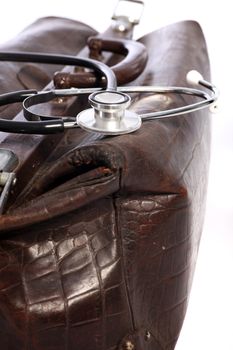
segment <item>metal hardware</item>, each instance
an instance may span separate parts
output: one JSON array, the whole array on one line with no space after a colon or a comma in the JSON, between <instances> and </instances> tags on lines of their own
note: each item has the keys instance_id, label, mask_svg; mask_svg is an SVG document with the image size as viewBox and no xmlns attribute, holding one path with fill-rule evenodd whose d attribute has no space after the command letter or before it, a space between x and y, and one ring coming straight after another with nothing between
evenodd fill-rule
<instances>
[{"instance_id":1,"label":"metal hardware","mask_svg":"<svg viewBox=\"0 0 233 350\"><path fill-rule=\"evenodd\" d=\"M136 113L126 110L129 105L131 100L129 96L120 92L112 91L102 91L100 92L96 92L90 95L89 98L90 103L93 108L85 110L78 114L77 119L77 124L81 127L87 130L97 132L103 133L107 135L119 135L133 132L140 128L141 124L141 119Z\"/></svg>"},{"instance_id":2,"label":"metal hardware","mask_svg":"<svg viewBox=\"0 0 233 350\"><path fill-rule=\"evenodd\" d=\"M18 159L16 155L11 151L6 149L0 149L0 216L3 212L11 189L16 183L16 177L14 172L13 171L16 167L18 164Z\"/></svg>"},{"instance_id":3,"label":"metal hardware","mask_svg":"<svg viewBox=\"0 0 233 350\"><path fill-rule=\"evenodd\" d=\"M3 213L6 203L10 193L11 188L16 184L16 177L15 173L4 172L0 172L0 215ZM1 189L2 187L2 191Z\"/></svg>"},{"instance_id":4,"label":"metal hardware","mask_svg":"<svg viewBox=\"0 0 233 350\"><path fill-rule=\"evenodd\" d=\"M128 339L126 342L125 340L125 344L124 342L122 349L123 347L123 350L134 350L135 348L134 344L130 341Z\"/></svg>"},{"instance_id":5,"label":"metal hardware","mask_svg":"<svg viewBox=\"0 0 233 350\"><path fill-rule=\"evenodd\" d=\"M148 331L145 332L145 338L144 336L145 340L145 341L149 341L151 338L151 333Z\"/></svg>"},{"instance_id":6,"label":"metal hardware","mask_svg":"<svg viewBox=\"0 0 233 350\"><path fill-rule=\"evenodd\" d=\"M10 150L6 149L0 149L0 172L2 171L7 172L11 172L15 169L18 164L18 159L16 155Z\"/></svg>"},{"instance_id":7,"label":"metal hardware","mask_svg":"<svg viewBox=\"0 0 233 350\"><path fill-rule=\"evenodd\" d=\"M112 19L116 21L114 25L115 29L124 32L128 30L133 26L139 24L143 12L144 6L144 1L138 0L118 0L118 2L113 14Z\"/></svg>"}]
</instances>

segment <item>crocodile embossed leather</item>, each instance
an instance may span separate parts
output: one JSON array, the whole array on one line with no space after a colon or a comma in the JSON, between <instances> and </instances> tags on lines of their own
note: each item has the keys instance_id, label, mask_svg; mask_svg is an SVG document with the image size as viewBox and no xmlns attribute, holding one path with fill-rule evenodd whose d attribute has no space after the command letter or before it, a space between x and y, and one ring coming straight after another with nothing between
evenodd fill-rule
<instances>
[{"instance_id":1,"label":"crocodile embossed leather","mask_svg":"<svg viewBox=\"0 0 233 350\"><path fill-rule=\"evenodd\" d=\"M174 350L185 315L202 230L208 174L210 139L210 122L207 110L195 111L192 117L185 115L157 121L145 121L140 130L128 135L108 137L78 129L70 130L62 134L50 136L0 134L0 149L11 150L17 156L18 164L15 170L17 181L11 192L4 212L0 217L0 345L2 350ZM190 20L171 25L146 35L139 40L147 49L148 60L144 70L130 85L158 85L187 86L185 77L188 70L195 69L208 79L210 74L206 47L202 32L198 24ZM92 28L78 22L56 18L47 18L38 21L1 49L7 50L38 51L74 54L88 57L87 39L97 34ZM25 88L42 88L60 68L46 65L0 62L1 92ZM131 110L144 113L181 105L191 101L189 96L181 97L177 95L132 94ZM55 115L65 113L74 116L87 105L87 97L77 98L60 98L45 107ZM0 109L1 117L23 119L19 104ZM112 65L118 62L114 55L110 59Z\"/></svg>"}]
</instances>

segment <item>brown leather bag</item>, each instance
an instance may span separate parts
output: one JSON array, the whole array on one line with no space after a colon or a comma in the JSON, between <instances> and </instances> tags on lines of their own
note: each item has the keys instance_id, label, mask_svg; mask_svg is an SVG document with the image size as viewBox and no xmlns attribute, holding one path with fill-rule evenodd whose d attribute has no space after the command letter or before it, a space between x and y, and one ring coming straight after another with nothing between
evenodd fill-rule
<instances>
[{"instance_id":1,"label":"brown leather bag","mask_svg":"<svg viewBox=\"0 0 233 350\"><path fill-rule=\"evenodd\" d=\"M17 175L17 182L10 195L4 212L0 217L0 337L2 350L166 350L174 349L185 315L203 223L209 157L210 125L207 110L157 121L146 121L138 132L123 136L107 137L77 129L56 136L14 135L0 134L1 150L11 150L16 156L15 171ZM185 75L191 68L200 71L205 78L209 79L209 66L205 42L200 28L196 22L187 21L171 25L144 36L139 40L147 49L148 61L144 71L130 85L171 85L186 86ZM76 54L85 46L87 38L97 33L89 27L74 21L56 18L47 18L38 21L1 49L53 52ZM34 64L0 63L1 93L26 87L41 88L59 68ZM171 95L138 94L133 96L132 110L146 112L178 106L189 102L191 98ZM86 99L72 99L56 100L48 109L75 114L87 106ZM12 118L19 111L20 106L1 108L1 116ZM83 57L89 52L85 49L80 53ZM62 76L56 74L57 84ZM21 112L15 119L23 119Z\"/></svg>"}]
</instances>

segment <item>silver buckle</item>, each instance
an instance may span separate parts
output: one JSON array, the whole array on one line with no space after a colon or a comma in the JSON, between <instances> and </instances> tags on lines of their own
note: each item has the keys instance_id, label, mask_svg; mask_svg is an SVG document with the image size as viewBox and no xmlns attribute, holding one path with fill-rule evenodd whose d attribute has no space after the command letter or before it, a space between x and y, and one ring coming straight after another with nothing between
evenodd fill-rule
<instances>
[{"instance_id":1,"label":"silver buckle","mask_svg":"<svg viewBox=\"0 0 233 350\"><path fill-rule=\"evenodd\" d=\"M144 1L140 0L118 0L118 2L113 14L112 19L118 21L122 19L123 18L128 20L128 21L131 25L135 25L139 24L143 12L144 6Z\"/></svg>"}]
</instances>

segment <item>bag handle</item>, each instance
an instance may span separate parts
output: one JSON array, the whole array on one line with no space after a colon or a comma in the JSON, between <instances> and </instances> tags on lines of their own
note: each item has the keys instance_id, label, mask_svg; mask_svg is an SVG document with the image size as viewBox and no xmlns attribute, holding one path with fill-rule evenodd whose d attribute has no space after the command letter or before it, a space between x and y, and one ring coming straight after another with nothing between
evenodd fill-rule
<instances>
[{"instance_id":1,"label":"bag handle","mask_svg":"<svg viewBox=\"0 0 233 350\"><path fill-rule=\"evenodd\" d=\"M88 45L90 52L89 56L94 59L101 60L103 51L111 52L117 54L123 55L125 58L118 63L111 67L117 78L118 85L122 85L131 82L139 76L145 68L148 58L146 49L144 45L138 42L132 40L120 39L104 39L97 37L91 37L88 41ZM56 88L87 87L100 86L105 86L105 79L97 76L94 73L85 71L80 71L75 73L57 72L54 76L54 84Z\"/></svg>"}]
</instances>

